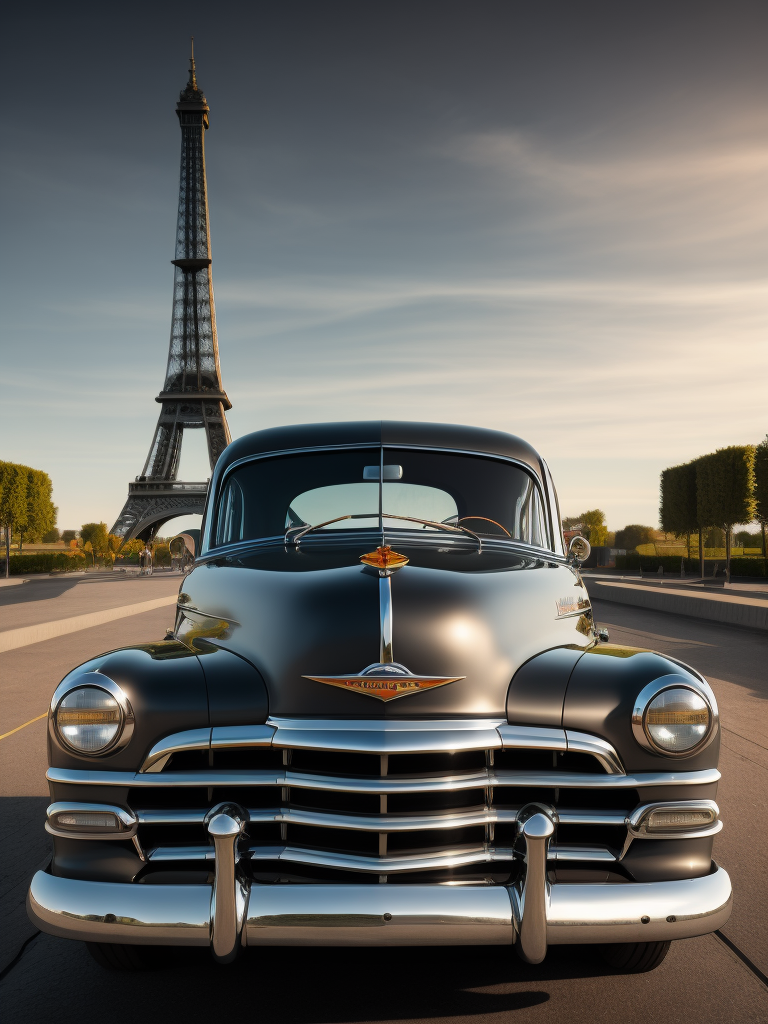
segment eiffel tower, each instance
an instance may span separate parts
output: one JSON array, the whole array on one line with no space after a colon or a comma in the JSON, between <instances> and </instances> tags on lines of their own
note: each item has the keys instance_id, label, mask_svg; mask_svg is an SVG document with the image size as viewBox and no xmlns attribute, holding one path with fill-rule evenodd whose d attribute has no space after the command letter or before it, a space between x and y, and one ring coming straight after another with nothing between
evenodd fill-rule
<instances>
[{"instance_id":1,"label":"eiffel tower","mask_svg":"<svg viewBox=\"0 0 768 1024\"><path fill-rule=\"evenodd\" d=\"M176 241L172 323L167 368L163 388L156 400L162 407L143 473L129 484L127 501L111 531L125 542L135 537L150 541L165 522L180 515L202 514L209 482L182 482L177 479L184 429L205 429L211 470L231 438L225 414L232 406L222 387L213 293L204 146L204 135L209 126L209 106L197 82L193 48L188 82L176 106L182 137L180 180Z\"/></svg>"}]
</instances>

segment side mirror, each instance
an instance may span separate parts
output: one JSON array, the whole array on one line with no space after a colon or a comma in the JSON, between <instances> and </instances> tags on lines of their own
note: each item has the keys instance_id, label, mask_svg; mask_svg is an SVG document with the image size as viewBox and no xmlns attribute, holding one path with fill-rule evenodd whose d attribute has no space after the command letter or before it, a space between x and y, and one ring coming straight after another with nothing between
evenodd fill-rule
<instances>
[{"instance_id":1,"label":"side mirror","mask_svg":"<svg viewBox=\"0 0 768 1024\"><path fill-rule=\"evenodd\" d=\"M603 643L609 643L609 633L608 629L604 627L597 628L597 636L598 642Z\"/></svg>"},{"instance_id":2,"label":"side mirror","mask_svg":"<svg viewBox=\"0 0 768 1024\"><path fill-rule=\"evenodd\" d=\"M571 539L569 546L569 559L577 568L588 558L591 551L591 547L588 541L582 536L576 536Z\"/></svg>"}]
</instances>

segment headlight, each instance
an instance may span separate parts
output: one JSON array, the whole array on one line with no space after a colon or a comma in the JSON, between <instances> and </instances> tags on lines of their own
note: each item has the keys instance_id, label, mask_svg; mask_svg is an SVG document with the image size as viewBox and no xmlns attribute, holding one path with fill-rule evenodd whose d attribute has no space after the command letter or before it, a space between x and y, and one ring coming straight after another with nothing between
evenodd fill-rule
<instances>
[{"instance_id":1,"label":"headlight","mask_svg":"<svg viewBox=\"0 0 768 1024\"><path fill-rule=\"evenodd\" d=\"M713 738L717 721L717 705L708 686L693 679L670 674L646 686L636 699L632 723L636 739L649 750L669 756L688 756L704 747Z\"/></svg>"},{"instance_id":2,"label":"headlight","mask_svg":"<svg viewBox=\"0 0 768 1024\"><path fill-rule=\"evenodd\" d=\"M99 755L126 745L133 728L133 712L121 688L110 679L98 673L86 673L76 681L82 685L63 684L57 689L52 702L52 723L56 737L64 747L84 755Z\"/></svg>"},{"instance_id":3,"label":"headlight","mask_svg":"<svg viewBox=\"0 0 768 1024\"><path fill-rule=\"evenodd\" d=\"M90 686L71 691L60 703L56 713L56 725L60 736L67 745L81 752L94 753L104 750L113 745L121 727L121 711L117 700L105 691Z\"/></svg>"}]
</instances>

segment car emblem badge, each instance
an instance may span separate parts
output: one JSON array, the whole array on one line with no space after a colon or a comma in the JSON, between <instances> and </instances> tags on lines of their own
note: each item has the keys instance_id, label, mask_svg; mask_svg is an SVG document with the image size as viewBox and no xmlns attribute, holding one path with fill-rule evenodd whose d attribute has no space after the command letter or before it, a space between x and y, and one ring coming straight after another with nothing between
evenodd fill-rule
<instances>
[{"instance_id":1,"label":"car emblem badge","mask_svg":"<svg viewBox=\"0 0 768 1024\"><path fill-rule=\"evenodd\" d=\"M306 674L303 678L362 693L386 701L444 685L465 678L464 676L447 677L415 675L402 665L395 663L375 663L357 674L342 676L310 676Z\"/></svg>"},{"instance_id":2,"label":"car emblem badge","mask_svg":"<svg viewBox=\"0 0 768 1024\"><path fill-rule=\"evenodd\" d=\"M302 678L349 690L353 690L384 701L418 693L466 678L465 676L454 676L418 675L411 672L403 665L394 661L392 653L392 607L391 578L394 573L408 564L409 558L394 551L387 545L360 556L361 563L379 570L380 637L380 660L356 674L342 675L304 675Z\"/></svg>"}]
</instances>

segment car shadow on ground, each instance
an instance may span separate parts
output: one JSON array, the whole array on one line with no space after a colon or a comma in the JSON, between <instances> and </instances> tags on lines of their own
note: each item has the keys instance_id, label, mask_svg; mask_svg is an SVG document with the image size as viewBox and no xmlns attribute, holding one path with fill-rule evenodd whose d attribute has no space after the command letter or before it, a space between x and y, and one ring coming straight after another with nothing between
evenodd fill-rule
<instances>
[{"instance_id":1,"label":"car shadow on ground","mask_svg":"<svg viewBox=\"0 0 768 1024\"><path fill-rule=\"evenodd\" d=\"M592 950L574 947L551 948L544 964L533 966L522 963L511 947L444 947L350 948L266 947L246 950L233 965L216 965L205 949L158 950L153 970L128 974L105 970L96 965L82 944L40 934L2 985L10 1004L34 1017L37 1007L45 1005L44 995L35 988L44 974L59 993L57 1015L58 1024L103 1022L104 1006L110 1004L109 1019L115 1024L135 1020L135 1006L151 1007L156 1020L168 1014L186 1022L220 1019L223 992L238 993L239 1018L279 1024L347 1024L360 1021L396 1021L473 1017L527 1010L550 1001L546 986L550 981L614 975ZM130 988L130 1005L113 1000L116 985ZM86 987L89 999L81 1001L75 995Z\"/></svg>"}]
</instances>

